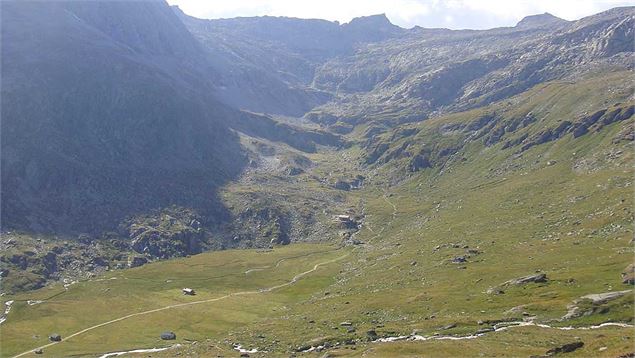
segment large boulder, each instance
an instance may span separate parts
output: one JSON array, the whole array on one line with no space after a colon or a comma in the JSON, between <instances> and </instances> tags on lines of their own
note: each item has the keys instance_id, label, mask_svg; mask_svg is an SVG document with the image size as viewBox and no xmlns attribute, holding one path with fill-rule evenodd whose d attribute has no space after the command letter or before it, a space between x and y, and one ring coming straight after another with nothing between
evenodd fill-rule
<instances>
[{"instance_id":1,"label":"large boulder","mask_svg":"<svg viewBox=\"0 0 635 358\"><path fill-rule=\"evenodd\" d=\"M529 283L542 283L547 282L547 275L544 273L538 273L538 274L526 276L510 280L503 283L503 286L512 285L523 285Z\"/></svg>"},{"instance_id":2,"label":"large boulder","mask_svg":"<svg viewBox=\"0 0 635 358\"><path fill-rule=\"evenodd\" d=\"M161 333L160 338L163 340L175 340L176 338L176 337L175 333L170 331L166 331L166 332Z\"/></svg>"}]
</instances>

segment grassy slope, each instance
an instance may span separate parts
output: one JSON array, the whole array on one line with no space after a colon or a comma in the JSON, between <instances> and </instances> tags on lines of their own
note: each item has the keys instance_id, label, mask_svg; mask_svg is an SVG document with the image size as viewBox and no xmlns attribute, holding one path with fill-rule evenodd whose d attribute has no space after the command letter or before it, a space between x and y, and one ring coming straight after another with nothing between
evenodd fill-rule
<instances>
[{"instance_id":1,"label":"grassy slope","mask_svg":"<svg viewBox=\"0 0 635 358\"><path fill-rule=\"evenodd\" d=\"M129 314L175 304L214 298L241 291L255 291L288 282L297 274L310 269L316 264L343 256L347 251L324 245L298 244L263 253L252 250L215 252L148 265L135 269L112 272L97 280L81 282L69 287L68 292L58 286L7 298L15 300L9 321L2 325L2 356L9 356L47 343L47 336L54 332L65 336L85 328ZM167 344L158 339L159 333L170 329L178 334L178 341L199 340L209 336L219 336L244 324L261 320L287 303L305 299L313 291L332 283L338 264L334 263L321 268L296 284L268 293L259 293L227 298L221 301L181 307L136 317L99 328L46 349L47 354L62 355L96 353L124 349ZM179 290L184 287L195 287L197 296L183 296ZM48 299L42 304L30 306L24 300ZM251 268L265 269L244 274Z\"/></svg>"},{"instance_id":2,"label":"grassy slope","mask_svg":"<svg viewBox=\"0 0 635 358\"><path fill-rule=\"evenodd\" d=\"M574 140L571 135L532 148L516 157L513 149L501 150L501 143L489 148L476 141L469 143L447 167L427 169L403 181L405 160L398 160L368 170L369 183L364 190L349 192L346 203L364 203L365 225L357 238L367 243L350 256L304 277L298 284L272 293L237 297L220 302L166 311L124 321L47 349L52 354L78 354L162 345L156 335L165 328L176 331L182 343L187 337L200 343L183 347L180 352L194 355L227 354L233 341L281 355L303 345L359 339L359 343L332 350L334 355L417 356L533 355L580 337L586 345L570 356L615 356L632 351L633 329L608 328L590 331L565 331L528 327L490 334L474 340L378 343L364 343L367 329L375 329L379 335L441 332L440 327L454 322L456 326L442 334L468 334L484 326L477 321L510 318L522 319L522 311L552 325L590 325L608 321L633 322L633 294L611 305L609 311L562 323L552 321L566 314L568 304L581 295L627 289L619 274L633 258L632 142L612 143L616 134L634 122L632 118ZM109 273L121 279L77 284L50 302L32 307L17 301L1 330L3 357L39 345L52 330L66 333L127 313L191 299L179 295L178 289L189 285L200 289L197 299L268 286L290 279L295 273L310 269L315 263L337 257L341 251L288 260L277 269L244 274L247 267L267 266L282 257L327 249L316 245L292 245L264 255L249 251L228 251L157 263L137 269ZM531 132L629 98L631 73L616 73L571 83L549 83L492 108L508 119L532 110L541 120L524 130ZM350 164L364 152L356 147L344 152L312 154L311 159L321 165L305 176L345 175L354 171ZM415 143L439 141L436 129L442 123L469 121L483 113L476 110L414 125L419 130ZM539 270L548 274L548 283L505 288L503 295L490 295L484 291L512 278L531 274ZM449 262L454 257L466 254L465 246L481 251L460 265ZM58 287L24 295L16 299L35 299L55 293ZM349 333L338 323L351 320L357 331ZM319 185L307 180L310 190L319 190ZM156 355L173 356L175 350ZM508 310L522 305L515 313Z\"/></svg>"},{"instance_id":3,"label":"grassy slope","mask_svg":"<svg viewBox=\"0 0 635 358\"><path fill-rule=\"evenodd\" d=\"M295 347L314 339L340 341L353 337L364 337L365 330L375 327L379 334L407 334L415 330L429 335L448 323L457 323L457 327L447 332L460 334L477 331L479 320L521 317L521 312L536 315L541 322L563 317L571 301L585 294L627 289L619 274L633 258L632 239L632 143L612 144L615 134L633 123L631 119L576 140L569 135L557 141L536 146L514 160L512 149L504 151L498 146L487 148L476 142L469 145L462 154L468 161L454 163L441 174L438 169L430 169L389 190L393 195L386 198L397 207L396 217L383 195L396 171L404 171L399 165L382 167L367 190L353 194L366 202L367 228L358 237L369 244L342 274L340 283L328 289L331 295L296 305L291 317L274 326L247 328L244 332L267 331L272 339L286 339ZM629 74L620 73L606 77L588 79L578 84L554 83L539 87L516 99L517 103L504 114L509 117L532 110L544 119L526 130L535 130L627 98ZM509 345L530 331L539 337L524 342L525 350L517 353L541 354L558 343L565 343L581 333L525 328L499 334L504 340L495 344L487 338L487 344L475 343L475 352L509 354ZM605 341L609 348L602 354L611 355L629 350L632 330L606 329L605 338L586 332L587 345L579 354L586 355L597 353L598 344ZM472 343L464 342L437 352L433 347L449 346L440 342L398 343L367 347L383 354L409 346L409 352L456 355ZM633 322L631 295L605 313L559 324L587 325L609 321ZM538 270L548 273L549 283L507 288L505 295L486 295L486 290L512 278L531 274ZM418 125L430 134L419 141L435 141L433 128L448 121L470 120L480 114L468 112ZM451 258L465 254L465 245L482 251L463 266L450 263ZM345 319L354 321L358 331L351 335L332 328ZM435 252L435 246L456 242L461 248L444 247ZM583 160L589 164L585 170L572 169ZM305 317L314 317L321 325L307 324ZM523 305L517 314L506 314L507 310ZM627 88L616 95L615 87Z\"/></svg>"}]
</instances>

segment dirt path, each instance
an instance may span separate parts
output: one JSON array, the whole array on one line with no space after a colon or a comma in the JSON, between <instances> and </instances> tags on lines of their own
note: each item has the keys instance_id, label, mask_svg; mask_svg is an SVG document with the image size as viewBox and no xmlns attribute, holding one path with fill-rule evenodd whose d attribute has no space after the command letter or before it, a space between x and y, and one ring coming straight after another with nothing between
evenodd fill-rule
<instances>
[{"instance_id":1,"label":"dirt path","mask_svg":"<svg viewBox=\"0 0 635 358\"><path fill-rule=\"evenodd\" d=\"M155 309L130 314L105 322L86 328L67 336L62 340L58 342L54 342L35 348L29 350L14 356L13 358L24 356L30 354L39 349L44 349L78 336L90 331L115 323L134 317L150 314L175 308L176 308L214 302L223 300L231 297L249 295L269 292L288 286L292 285L305 276L315 271L320 267L340 260L350 255L350 253L347 253L339 257L313 265L312 269L303 272L295 276L288 282L264 289L253 291L243 291L232 293L219 297L210 299L170 305Z\"/></svg>"}]
</instances>

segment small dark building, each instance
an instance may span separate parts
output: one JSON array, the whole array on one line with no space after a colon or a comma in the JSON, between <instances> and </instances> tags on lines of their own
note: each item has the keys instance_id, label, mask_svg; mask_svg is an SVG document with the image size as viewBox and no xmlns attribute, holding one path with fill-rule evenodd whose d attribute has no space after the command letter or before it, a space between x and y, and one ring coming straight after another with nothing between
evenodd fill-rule
<instances>
[{"instance_id":1,"label":"small dark building","mask_svg":"<svg viewBox=\"0 0 635 358\"><path fill-rule=\"evenodd\" d=\"M163 340L175 340L176 338L176 337L175 333L168 331L161 333L161 334L160 338Z\"/></svg>"},{"instance_id":2,"label":"small dark building","mask_svg":"<svg viewBox=\"0 0 635 358\"><path fill-rule=\"evenodd\" d=\"M61 336L58 334L54 333L49 336L49 340L54 342L58 342L62 340Z\"/></svg>"}]
</instances>

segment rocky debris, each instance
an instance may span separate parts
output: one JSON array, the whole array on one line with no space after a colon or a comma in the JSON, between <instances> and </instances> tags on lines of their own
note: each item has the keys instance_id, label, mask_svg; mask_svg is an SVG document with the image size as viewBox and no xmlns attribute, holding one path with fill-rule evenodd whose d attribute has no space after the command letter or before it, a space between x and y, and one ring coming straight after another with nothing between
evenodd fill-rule
<instances>
[{"instance_id":1,"label":"rocky debris","mask_svg":"<svg viewBox=\"0 0 635 358\"><path fill-rule=\"evenodd\" d=\"M567 353L572 352L584 346L584 344L581 340L576 342L568 343L558 347L553 348L547 351L546 354L547 356L551 356L562 353Z\"/></svg>"},{"instance_id":2,"label":"rocky debris","mask_svg":"<svg viewBox=\"0 0 635 358\"><path fill-rule=\"evenodd\" d=\"M617 356L616 358L635 358L635 352L630 352L632 353L628 353Z\"/></svg>"},{"instance_id":3,"label":"rocky debris","mask_svg":"<svg viewBox=\"0 0 635 358\"><path fill-rule=\"evenodd\" d=\"M62 340L62 336L56 333L52 333L54 334L49 335L49 340L53 342L58 342Z\"/></svg>"},{"instance_id":4,"label":"rocky debris","mask_svg":"<svg viewBox=\"0 0 635 358\"><path fill-rule=\"evenodd\" d=\"M456 264L460 263L464 263L467 262L467 258L464 256L457 256L452 259L451 262Z\"/></svg>"},{"instance_id":5,"label":"rocky debris","mask_svg":"<svg viewBox=\"0 0 635 358\"><path fill-rule=\"evenodd\" d=\"M129 236L132 249L138 253L146 254L153 258L165 259L175 257L180 257L201 252L203 230L201 229L200 218L190 209L174 207L158 213L139 216L122 225L121 231Z\"/></svg>"},{"instance_id":6,"label":"rocky debris","mask_svg":"<svg viewBox=\"0 0 635 358\"><path fill-rule=\"evenodd\" d=\"M622 283L626 284L635 285L635 264L629 264L624 270L621 274L622 278Z\"/></svg>"},{"instance_id":7,"label":"rocky debris","mask_svg":"<svg viewBox=\"0 0 635 358\"><path fill-rule=\"evenodd\" d=\"M529 283L542 283L547 282L547 275L544 273L538 273L538 274L526 276L514 279L505 282L500 286L519 285L523 285Z\"/></svg>"},{"instance_id":8,"label":"rocky debris","mask_svg":"<svg viewBox=\"0 0 635 358\"><path fill-rule=\"evenodd\" d=\"M519 306L516 306L504 312L507 315L514 315L521 314L524 312L525 308L524 304Z\"/></svg>"},{"instance_id":9,"label":"rocky debris","mask_svg":"<svg viewBox=\"0 0 635 358\"><path fill-rule=\"evenodd\" d=\"M500 295L505 293L501 288L497 287L491 287L493 288L489 288L486 292L487 294L491 294Z\"/></svg>"},{"instance_id":10,"label":"rocky debris","mask_svg":"<svg viewBox=\"0 0 635 358\"><path fill-rule=\"evenodd\" d=\"M342 180L337 180L334 185L334 188L339 190L348 191L351 189L351 186L349 182Z\"/></svg>"},{"instance_id":11,"label":"rocky debris","mask_svg":"<svg viewBox=\"0 0 635 358\"><path fill-rule=\"evenodd\" d=\"M132 268L137 267L143 266L144 264L148 263L148 259L146 257L142 256L133 256L129 258L128 263L128 267Z\"/></svg>"},{"instance_id":12,"label":"rocky debris","mask_svg":"<svg viewBox=\"0 0 635 358\"><path fill-rule=\"evenodd\" d=\"M242 203L240 208L235 209L234 219L231 225L225 232L229 235L233 235L233 239L227 245L231 247L247 248L254 247L267 247L273 245L285 245L291 243L291 235L302 237L305 233L297 231L296 225L298 221L305 224L314 218L308 217L302 213L276 202L270 197L263 196L255 199L251 197L246 201Z\"/></svg>"},{"instance_id":13,"label":"rocky debris","mask_svg":"<svg viewBox=\"0 0 635 358\"><path fill-rule=\"evenodd\" d=\"M166 331L166 332L161 333L160 338L163 340L175 340L176 338L176 337L175 333L170 331Z\"/></svg>"},{"instance_id":14,"label":"rocky debris","mask_svg":"<svg viewBox=\"0 0 635 358\"><path fill-rule=\"evenodd\" d=\"M305 172L304 171L302 168L295 167L291 167L287 169L287 175L292 176L296 176L301 174Z\"/></svg>"},{"instance_id":15,"label":"rocky debris","mask_svg":"<svg viewBox=\"0 0 635 358\"><path fill-rule=\"evenodd\" d=\"M628 125L624 128L613 137L612 141L613 145L623 141L630 142L634 141L635 139L635 127L631 125Z\"/></svg>"}]
</instances>

